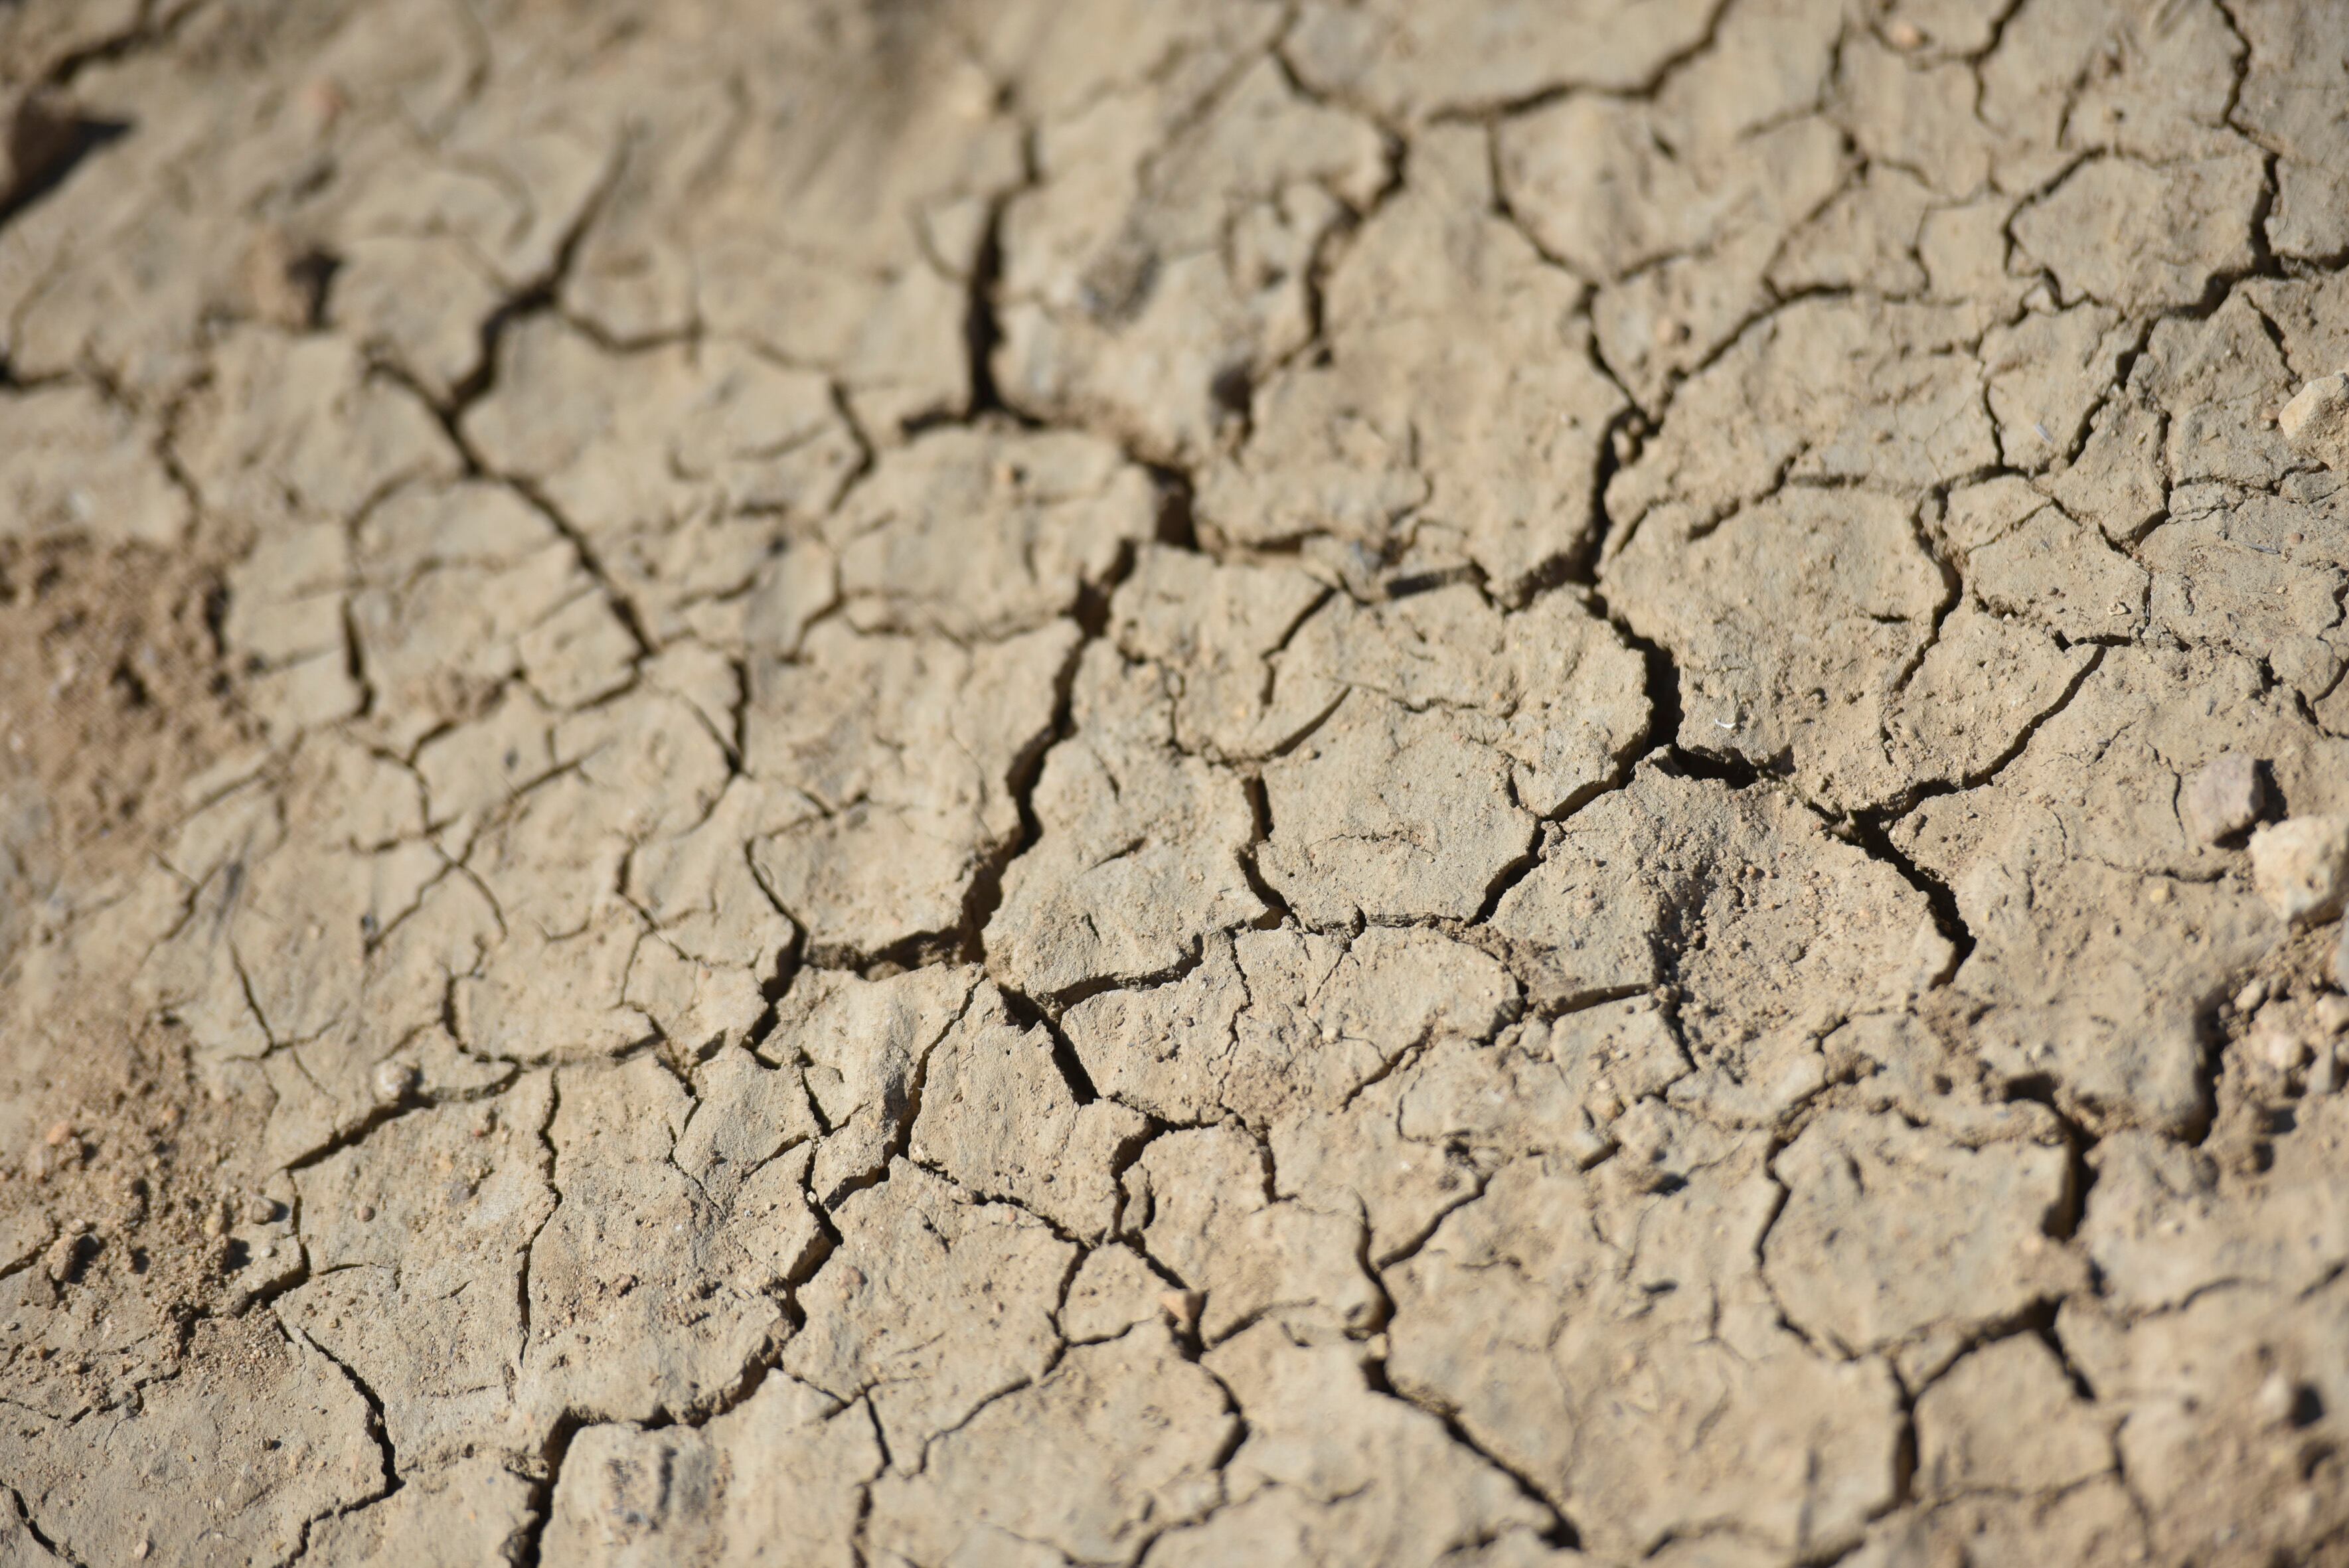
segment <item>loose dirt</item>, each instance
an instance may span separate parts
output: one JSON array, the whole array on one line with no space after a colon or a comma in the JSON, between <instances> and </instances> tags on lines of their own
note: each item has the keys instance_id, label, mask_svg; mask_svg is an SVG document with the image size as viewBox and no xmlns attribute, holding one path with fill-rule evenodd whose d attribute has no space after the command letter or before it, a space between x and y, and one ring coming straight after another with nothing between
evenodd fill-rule
<instances>
[{"instance_id":1,"label":"loose dirt","mask_svg":"<svg viewBox=\"0 0 2349 1568\"><path fill-rule=\"evenodd\" d=\"M2349 1563L2349 12L2317 0L0 0L0 1562L1001 1566L1292 1563L1490 1568Z\"/></svg>"}]
</instances>

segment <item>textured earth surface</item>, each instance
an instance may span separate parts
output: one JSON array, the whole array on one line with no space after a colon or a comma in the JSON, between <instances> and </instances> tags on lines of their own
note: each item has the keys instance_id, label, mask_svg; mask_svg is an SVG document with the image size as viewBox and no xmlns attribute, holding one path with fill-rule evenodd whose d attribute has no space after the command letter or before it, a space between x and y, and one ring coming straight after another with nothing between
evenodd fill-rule
<instances>
[{"instance_id":1,"label":"textured earth surface","mask_svg":"<svg viewBox=\"0 0 2349 1568\"><path fill-rule=\"evenodd\" d=\"M0 0L0 1563L1518 1568L2349 1563L2349 9L2325 0Z\"/></svg>"}]
</instances>

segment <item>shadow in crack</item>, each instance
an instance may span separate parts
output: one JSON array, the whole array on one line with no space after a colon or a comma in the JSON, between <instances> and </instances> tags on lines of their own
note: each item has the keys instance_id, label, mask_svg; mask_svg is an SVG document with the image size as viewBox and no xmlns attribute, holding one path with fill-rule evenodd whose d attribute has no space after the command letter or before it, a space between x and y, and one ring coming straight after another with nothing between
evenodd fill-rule
<instances>
[{"instance_id":1,"label":"shadow in crack","mask_svg":"<svg viewBox=\"0 0 2349 1568\"><path fill-rule=\"evenodd\" d=\"M83 115L62 95L49 88L27 92L14 107L0 139L0 227L5 225L62 182L86 156L130 132L131 123Z\"/></svg>"}]
</instances>

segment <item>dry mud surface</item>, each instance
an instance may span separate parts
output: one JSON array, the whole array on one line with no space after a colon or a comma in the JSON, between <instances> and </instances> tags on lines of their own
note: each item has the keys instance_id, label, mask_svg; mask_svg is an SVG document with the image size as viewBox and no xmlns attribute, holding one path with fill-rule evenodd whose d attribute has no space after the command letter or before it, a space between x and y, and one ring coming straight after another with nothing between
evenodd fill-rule
<instances>
[{"instance_id":1,"label":"dry mud surface","mask_svg":"<svg viewBox=\"0 0 2349 1568\"><path fill-rule=\"evenodd\" d=\"M2349 16L2330 0L5 0L0 48L0 1563L1570 1566L2349 1563L2349 1002L2339 913L2349 830L2348 395Z\"/></svg>"}]
</instances>

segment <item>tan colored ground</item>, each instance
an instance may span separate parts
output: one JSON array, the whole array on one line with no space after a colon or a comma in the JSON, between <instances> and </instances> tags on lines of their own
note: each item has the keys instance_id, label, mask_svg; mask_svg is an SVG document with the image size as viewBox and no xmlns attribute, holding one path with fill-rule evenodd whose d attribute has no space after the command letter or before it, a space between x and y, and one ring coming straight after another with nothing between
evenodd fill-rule
<instances>
[{"instance_id":1,"label":"tan colored ground","mask_svg":"<svg viewBox=\"0 0 2349 1568\"><path fill-rule=\"evenodd\" d=\"M2326 0L0 0L0 1563L1097 1564L1493 1568L2349 1563L2349 10Z\"/></svg>"}]
</instances>

